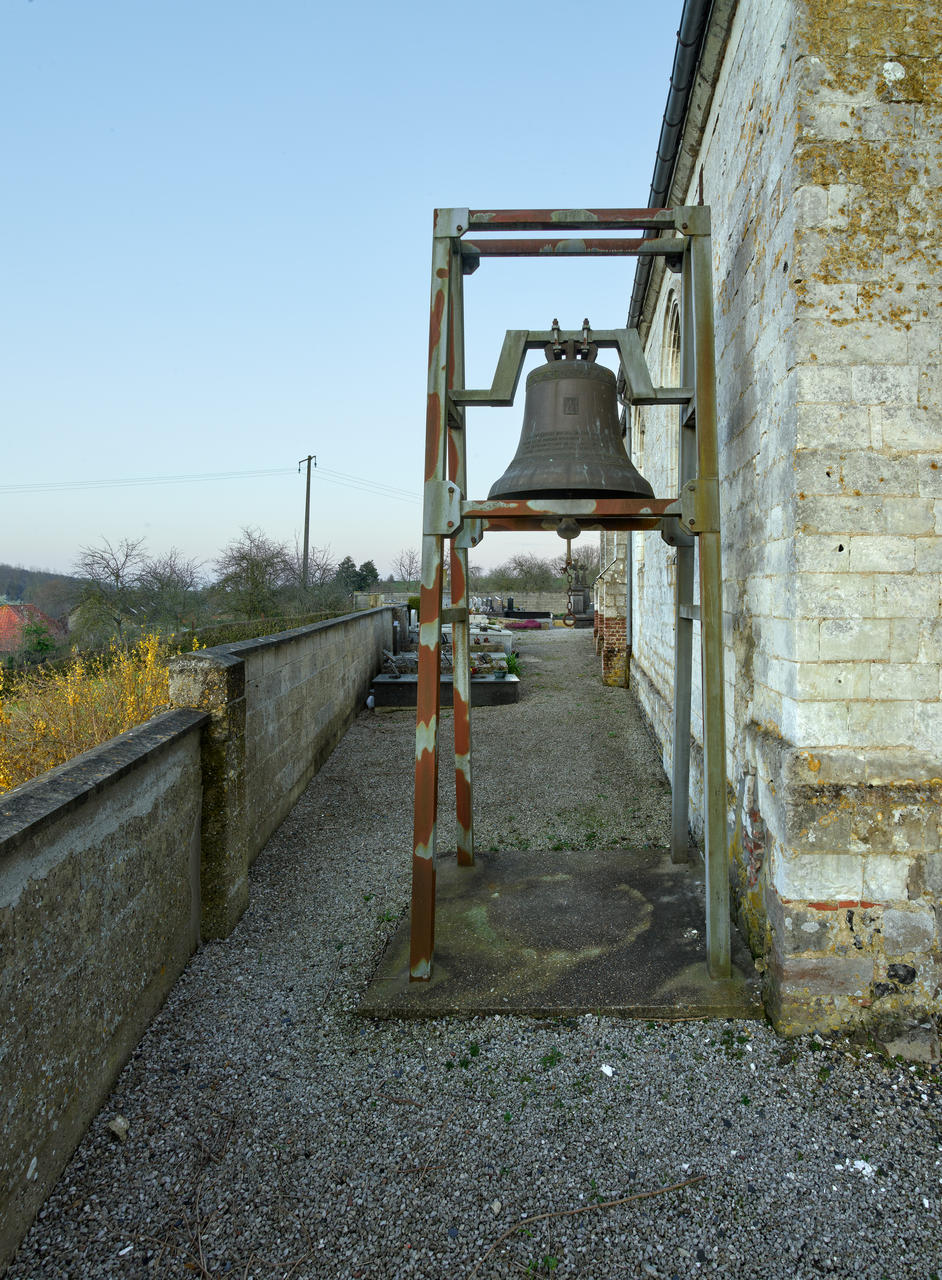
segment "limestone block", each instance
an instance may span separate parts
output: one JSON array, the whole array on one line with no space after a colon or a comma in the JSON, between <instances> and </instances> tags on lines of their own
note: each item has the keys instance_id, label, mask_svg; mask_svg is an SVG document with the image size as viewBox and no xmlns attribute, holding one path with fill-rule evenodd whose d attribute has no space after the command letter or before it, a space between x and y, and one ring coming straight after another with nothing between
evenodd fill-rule
<instances>
[{"instance_id":1,"label":"limestone block","mask_svg":"<svg viewBox=\"0 0 942 1280\"><path fill-rule=\"evenodd\" d=\"M795 219L798 224L807 227L819 226L825 223L828 217L828 188L819 186L807 185L798 188L795 193Z\"/></svg>"},{"instance_id":2,"label":"limestone block","mask_svg":"<svg viewBox=\"0 0 942 1280\"><path fill-rule=\"evenodd\" d=\"M817 620L806 619L772 618L769 633L772 652L778 657L792 661L813 661L822 655L819 648L821 624Z\"/></svg>"},{"instance_id":3,"label":"limestone block","mask_svg":"<svg viewBox=\"0 0 942 1280\"><path fill-rule=\"evenodd\" d=\"M928 653L923 652L922 644L927 634L927 627L932 625L923 621L914 624L912 619L890 619L890 654L894 660L905 662L923 662L932 660ZM933 649L932 656L938 656L939 650Z\"/></svg>"},{"instance_id":4,"label":"limestone block","mask_svg":"<svg viewBox=\"0 0 942 1280\"><path fill-rule=\"evenodd\" d=\"M868 534L887 528L886 501L875 501L872 496L837 494L815 494L800 489L797 494L796 523L798 530L803 533L835 534L841 536L857 533ZM886 531L906 533L913 531L903 526ZM900 522L904 521L906 513L900 512ZM909 512L910 519L915 519L914 513Z\"/></svg>"},{"instance_id":5,"label":"limestone block","mask_svg":"<svg viewBox=\"0 0 942 1280\"><path fill-rule=\"evenodd\" d=\"M826 619L821 622L819 633L819 655L822 661L840 661L852 663L890 657L891 623L885 619L848 618L844 619Z\"/></svg>"},{"instance_id":6,"label":"limestone block","mask_svg":"<svg viewBox=\"0 0 942 1280\"><path fill-rule=\"evenodd\" d=\"M938 756L939 744L942 740L942 702L935 702L919 703L914 710L914 720L913 745L917 748L934 752Z\"/></svg>"},{"instance_id":7,"label":"limestone block","mask_svg":"<svg viewBox=\"0 0 942 1280\"><path fill-rule=\"evenodd\" d=\"M786 738L797 746L835 746L849 742L849 704L844 701L798 701L794 699L783 699L781 729Z\"/></svg>"},{"instance_id":8,"label":"limestone block","mask_svg":"<svg viewBox=\"0 0 942 1280\"><path fill-rule=\"evenodd\" d=\"M906 330L891 328L880 322L864 321L859 319L852 325L830 323L829 318L804 316L797 320L793 334L798 350L828 365L859 365L865 362L882 362L895 365L905 365L909 357L910 344Z\"/></svg>"},{"instance_id":9,"label":"limestone block","mask_svg":"<svg viewBox=\"0 0 942 1280\"><path fill-rule=\"evenodd\" d=\"M880 575L874 579L872 616L899 618L938 618L940 605L938 576L934 574L923 574L906 577L895 577L891 575Z\"/></svg>"},{"instance_id":10,"label":"limestone block","mask_svg":"<svg viewBox=\"0 0 942 1280\"><path fill-rule=\"evenodd\" d=\"M914 366L862 365L851 369L851 399L857 403L868 404L916 405L918 396L918 369Z\"/></svg>"},{"instance_id":11,"label":"limestone block","mask_svg":"<svg viewBox=\"0 0 942 1280\"><path fill-rule=\"evenodd\" d=\"M909 954L926 952L936 943L937 935L935 913L928 907L912 907L908 909L886 908L883 913L883 939L885 952L889 956L900 956Z\"/></svg>"},{"instance_id":12,"label":"limestone block","mask_svg":"<svg viewBox=\"0 0 942 1280\"><path fill-rule=\"evenodd\" d=\"M923 879L926 892L933 896L937 902L942 903L942 853L935 852L927 855L924 862L923 871Z\"/></svg>"},{"instance_id":13,"label":"limestone block","mask_svg":"<svg viewBox=\"0 0 942 1280\"><path fill-rule=\"evenodd\" d=\"M939 463L937 455L923 457L919 461L919 475L918 484L920 496L935 499L942 498L942 467Z\"/></svg>"},{"instance_id":14,"label":"limestone block","mask_svg":"<svg viewBox=\"0 0 942 1280\"><path fill-rule=\"evenodd\" d=\"M909 362L920 367L933 363L938 363L942 357L942 326L936 321L931 321L925 317L912 323L908 334L909 342Z\"/></svg>"},{"instance_id":15,"label":"limestone block","mask_svg":"<svg viewBox=\"0 0 942 1280\"><path fill-rule=\"evenodd\" d=\"M934 504L931 498L908 497L890 497L884 500L882 505L883 517L882 521L885 532L892 534L909 534L918 535L936 532L942 532L942 528L937 528L938 504Z\"/></svg>"},{"instance_id":16,"label":"limestone block","mask_svg":"<svg viewBox=\"0 0 942 1280\"><path fill-rule=\"evenodd\" d=\"M938 698L940 685L939 663L889 663L871 663L870 668L870 696L875 699L892 700L921 700Z\"/></svg>"},{"instance_id":17,"label":"limestone block","mask_svg":"<svg viewBox=\"0 0 942 1280\"><path fill-rule=\"evenodd\" d=\"M799 403L819 403L840 404L852 401L860 401L860 397L853 395L852 378L852 371L851 367L831 366L814 363L803 363L796 369L796 398ZM915 402L915 379L913 385L913 402Z\"/></svg>"},{"instance_id":18,"label":"limestone block","mask_svg":"<svg viewBox=\"0 0 942 1280\"><path fill-rule=\"evenodd\" d=\"M942 537L929 537L914 540L915 562L916 573L937 573L942 572Z\"/></svg>"},{"instance_id":19,"label":"limestone block","mask_svg":"<svg viewBox=\"0 0 942 1280\"><path fill-rule=\"evenodd\" d=\"M843 741L865 747L904 747L912 744L914 737L915 709L911 703L899 701L854 703L848 706L848 727L849 737Z\"/></svg>"},{"instance_id":20,"label":"limestone block","mask_svg":"<svg viewBox=\"0 0 942 1280\"><path fill-rule=\"evenodd\" d=\"M900 901L905 899L912 862L903 855L876 854L865 857L863 864L863 896L865 900L880 902Z\"/></svg>"},{"instance_id":21,"label":"limestone block","mask_svg":"<svg viewBox=\"0 0 942 1280\"><path fill-rule=\"evenodd\" d=\"M849 567L854 573L902 573L911 572L915 565L916 543L913 538L887 535L871 536L855 534L847 540Z\"/></svg>"},{"instance_id":22,"label":"limestone block","mask_svg":"<svg viewBox=\"0 0 942 1280\"><path fill-rule=\"evenodd\" d=\"M821 572L845 572L849 567L849 556L850 538L845 534L816 534L804 533L794 539L794 567L800 571Z\"/></svg>"},{"instance_id":23,"label":"limestone block","mask_svg":"<svg viewBox=\"0 0 942 1280\"><path fill-rule=\"evenodd\" d=\"M824 902L844 900L858 902L862 899L863 870L861 857L856 854L830 852L789 854L776 850L771 861L771 883L780 898L787 901Z\"/></svg>"},{"instance_id":24,"label":"limestone block","mask_svg":"<svg viewBox=\"0 0 942 1280\"><path fill-rule=\"evenodd\" d=\"M805 663L795 664L795 696L803 700L822 701L845 699L866 699L870 694L870 666L854 664L846 660L826 663Z\"/></svg>"}]
</instances>

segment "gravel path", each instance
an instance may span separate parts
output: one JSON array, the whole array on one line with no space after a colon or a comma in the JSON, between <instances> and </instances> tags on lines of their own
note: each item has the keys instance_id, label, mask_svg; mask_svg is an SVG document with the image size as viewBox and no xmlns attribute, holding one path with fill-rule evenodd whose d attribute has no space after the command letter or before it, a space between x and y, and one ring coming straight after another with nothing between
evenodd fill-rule
<instances>
[{"instance_id":1,"label":"gravel path","mask_svg":"<svg viewBox=\"0 0 942 1280\"><path fill-rule=\"evenodd\" d=\"M425 1022L364 1022L354 1011L379 954L409 902L413 712L363 713L254 866L250 908L230 939L201 948L127 1066L11 1266L9 1278L134 1276L343 1277L651 1276L922 1278L942 1275L942 1094L939 1070L888 1062L862 1048L780 1040L763 1024L727 1022L656 1025L587 1016L548 1023L511 1017ZM552 631L521 636L524 694L519 705L475 711L476 817L482 847L665 843L669 826L669 797L655 751L626 693L601 685L590 633ZM107 1128L117 1115L129 1122L123 1144ZM443 754L443 805L451 771Z\"/></svg>"}]
</instances>

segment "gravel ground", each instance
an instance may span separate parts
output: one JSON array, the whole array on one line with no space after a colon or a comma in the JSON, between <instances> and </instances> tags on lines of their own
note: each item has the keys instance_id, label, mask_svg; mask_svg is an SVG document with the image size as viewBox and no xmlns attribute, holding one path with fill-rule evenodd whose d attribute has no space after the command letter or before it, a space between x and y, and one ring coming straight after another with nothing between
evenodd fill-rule
<instances>
[{"instance_id":1,"label":"gravel ground","mask_svg":"<svg viewBox=\"0 0 942 1280\"><path fill-rule=\"evenodd\" d=\"M810 1040L783 1042L761 1023L639 1023L589 1016L550 1022L505 1017L427 1022L365 1022L355 1010L382 948L408 906L413 712L361 715L254 866L250 909L229 939L202 947L130 1061L11 1265L9 1278L134 1276L335 1277L688 1276L922 1278L942 1275L939 1215L942 1169L942 1097L939 1069L888 1062L863 1048ZM520 637L524 694L519 705L475 711L478 839L484 847L666 843L670 803L655 751L626 693L601 685L590 633L553 631ZM129 1123L125 1143L107 1128L117 1115Z\"/></svg>"}]
</instances>

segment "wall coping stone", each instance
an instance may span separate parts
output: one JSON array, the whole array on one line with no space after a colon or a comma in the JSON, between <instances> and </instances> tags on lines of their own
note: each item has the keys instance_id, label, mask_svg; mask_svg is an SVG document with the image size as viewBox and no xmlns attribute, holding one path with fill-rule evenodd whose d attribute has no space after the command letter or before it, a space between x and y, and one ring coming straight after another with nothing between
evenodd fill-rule
<instances>
[{"instance_id":1,"label":"wall coping stone","mask_svg":"<svg viewBox=\"0 0 942 1280\"><path fill-rule=\"evenodd\" d=\"M115 781L135 770L193 730L206 724L210 718L207 713L188 709L177 709L165 712L6 792L0 799L0 858L4 858L46 826L70 811L78 808Z\"/></svg>"},{"instance_id":2,"label":"wall coping stone","mask_svg":"<svg viewBox=\"0 0 942 1280\"><path fill-rule=\"evenodd\" d=\"M241 658L250 654L279 646L315 632L325 630L378 613L397 611L402 606L384 605L372 609L360 610L271 635L227 643L194 651L190 654L178 655L182 658L188 658L206 654L214 657L228 655L234 658Z\"/></svg>"}]
</instances>

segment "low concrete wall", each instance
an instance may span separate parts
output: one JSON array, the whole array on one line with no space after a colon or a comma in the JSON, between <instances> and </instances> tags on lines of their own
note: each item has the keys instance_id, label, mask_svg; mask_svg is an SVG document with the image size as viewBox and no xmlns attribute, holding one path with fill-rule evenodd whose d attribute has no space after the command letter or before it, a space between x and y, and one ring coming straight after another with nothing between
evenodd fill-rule
<instances>
[{"instance_id":1,"label":"low concrete wall","mask_svg":"<svg viewBox=\"0 0 942 1280\"><path fill-rule=\"evenodd\" d=\"M200 729L207 717L187 710L168 713L0 797L0 1099L0 1267L1 1271L105 1098L125 1061L199 942Z\"/></svg>"},{"instance_id":2,"label":"low concrete wall","mask_svg":"<svg viewBox=\"0 0 942 1280\"><path fill-rule=\"evenodd\" d=\"M201 879L203 937L226 937L243 912L248 899L248 869L275 828L283 821L315 772L327 758L366 699L370 681L381 667L383 647L391 648L394 616L404 625L401 609L386 607L349 615L274 636L201 650L172 660L170 686L172 703L211 713L204 756L204 816Z\"/></svg>"},{"instance_id":3,"label":"low concrete wall","mask_svg":"<svg viewBox=\"0 0 942 1280\"><path fill-rule=\"evenodd\" d=\"M201 939L229 933L248 902L248 867L361 708L401 612L389 607L183 656L172 663L171 688L175 709L0 797L0 1274L146 1027Z\"/></svg>"}]
</instances>

